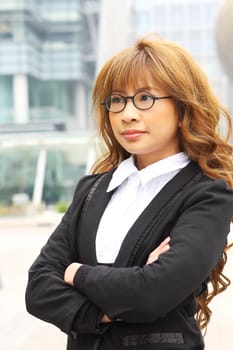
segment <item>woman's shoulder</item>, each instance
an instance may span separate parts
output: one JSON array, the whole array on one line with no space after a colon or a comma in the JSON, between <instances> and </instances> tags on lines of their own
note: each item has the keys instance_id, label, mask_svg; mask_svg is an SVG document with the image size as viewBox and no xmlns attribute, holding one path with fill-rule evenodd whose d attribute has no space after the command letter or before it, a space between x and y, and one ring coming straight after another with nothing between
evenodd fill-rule
<instances>
[{"instance_id":1,"label":"woman's shoulder","mask_svg":"<svg viewBox=\"0 0 233 350\"><path fill-rule=\"evenodd\" d=\"M233 206L233 189L222 179L217 179L211 177L202 170L196 162L198 170L196 174L192 180L190 186L187 187L187 191L185 191L185 197L191 200L196 200L207 197L212 196L216 198L220 198L223 199L223 198Z\"/></svg>"},{"instance_id":2,"label":"woman's shoulder","mask_svg":"<svg viewBox=\"0 0 233 350\"><path fill-rule=\"evenodd\" d=\"M89 191L95 183L97 185L101 180L105 178L110 181L112 174L113 170L105 172L96 174L90 174L86 175L79 179L78 184L77 182L76 188L74 193L74 197L79 193Z\"/></svg>"}]
</instances>

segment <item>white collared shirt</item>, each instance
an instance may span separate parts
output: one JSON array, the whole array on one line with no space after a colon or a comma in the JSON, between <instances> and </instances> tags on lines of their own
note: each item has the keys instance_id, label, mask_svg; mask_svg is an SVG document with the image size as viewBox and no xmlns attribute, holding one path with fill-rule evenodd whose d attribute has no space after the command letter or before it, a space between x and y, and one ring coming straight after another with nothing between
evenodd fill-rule
<instances>
[{"instance_id":1,"label":"white collared shirt","mask_svg":"<svg viewBox=\"0 0 233 350\"><path fill-rule=\"evenodd\" d=\"M132 156L121 163L113 174L107 190L109 192L116 189L104 212L99 224L96 237L96 249L97 261L100 263L113 263L117 256L122 243L130 228L144 210L152 200L169 181L183 168L188 164L190 160L184 152L179 153L156 162L140 170L137 169Z\"/></svg>"}]
</instances>

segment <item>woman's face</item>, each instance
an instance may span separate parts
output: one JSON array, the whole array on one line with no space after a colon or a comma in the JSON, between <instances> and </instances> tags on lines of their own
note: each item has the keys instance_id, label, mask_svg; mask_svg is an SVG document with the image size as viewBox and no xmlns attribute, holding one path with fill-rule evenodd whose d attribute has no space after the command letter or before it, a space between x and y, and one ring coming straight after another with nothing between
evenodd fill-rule
<instances>
[{"instance_id":1,"label":"woman's face","mask_svg":"<svg viewBox=\"0 0 233 350\"><path fill-rule=\"evenodd\" d=\"M180 152L180 145L178 136L179 120L174 100L170 98L155 100L154 104L149 110L140 110L134 106L132 99L127 99L127 103L125 109L122 111L117 113L109 112L109 119L115 137L119 144L129 153L135 155L137 168L141 169L157 161ZM151 80L147 85L143 84L137 86L137 89L130 88L118 90L115 90L111 93L117 93L126 96L131 96L139 91L143 91L158 97L165 96L169 94L157 86ZM147 96L143 94L140 99L147 100Z\"/></svg>"}]
</instances>

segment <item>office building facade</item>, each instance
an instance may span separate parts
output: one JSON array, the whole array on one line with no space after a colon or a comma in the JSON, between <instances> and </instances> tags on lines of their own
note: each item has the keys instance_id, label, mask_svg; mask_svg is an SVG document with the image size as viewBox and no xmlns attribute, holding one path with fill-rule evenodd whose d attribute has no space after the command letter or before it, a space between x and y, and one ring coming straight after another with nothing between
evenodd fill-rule
<instances>
[{"instance_id":1,"label":"office building facade","mask_svg":"<svg viewBox=\"0 0 233 350\"><path fill-rule=\"evenodd\" d=\"M136 0L133 2L134 22L135 29L131 34L131 40L148 32L155 32L165 38L176 42L188 50L205 71L212 87L222 103L233 113L232 99L233 95L232 84L229 78L223 71L218 55L216 45L215 33L218 29L216 25L216 21L222 2L221 0L147 0L144 1Z\"/></svg>"},{"instance_id":2,"label":"office building facade","mask_svg":"<svg viewBox=\"0 0 233 350\"><path fill-rule=\"evenodd\" d=\"M11 0L0 2L0 93L1 97L0 104L0 123L15 123L19 124L31 122L52 121L75 122L78 129L87 129L88 96L90 92L95 66L94 52L96 44L97 5L99 1L68 0L53 0L49 1L43 0Z\"/></svg>"},{"instance_id":3,"label":"office building facade","mask_svg":"<svg viewBox=\"0 0 233 350\"><path fill-rule=\"evenodd\" d=\"M88 155L89 130L93 129L93 124L90 117L90 96L95 72L96 56L97 28L99 16L99 0L9 0L0 2L0 153L0 189L1 195L0 202L10 204L15 193L26 193L36 205L42 202L53 203L60 200L68 201L71 197L75 182L85 172Z\"/></svg>"}]
</instances>

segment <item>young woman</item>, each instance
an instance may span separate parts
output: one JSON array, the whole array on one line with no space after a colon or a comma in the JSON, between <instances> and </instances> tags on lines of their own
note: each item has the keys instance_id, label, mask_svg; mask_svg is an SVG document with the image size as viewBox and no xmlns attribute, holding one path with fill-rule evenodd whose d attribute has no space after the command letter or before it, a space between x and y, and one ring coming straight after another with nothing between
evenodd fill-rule
<instances>
[{"instance_id":1,"label":"young woman","mask_svg":"<svg viewBox=\"0 0 233 350\"><path fill-rule=\"evenodd\" d=\"M69 209L30 269L26 297L27 310L41 319L52 323L68 334L68 350L98 349L102 350L119 349L152 350L173 349L198 350L205 349L201 329L206 328L211 312L208 306L211 299L226 288L230 282L222 273L226 260L227 237L233 212L233 172L232 147L227 142L230 131L230 117L213 95L204 74L188 53L174 43L148 37L138 41L135 45L119 53L107 62L99 74L95 84L93 98L100 133L107 147L107 151L93 167L93 174L85 177L79 182ZM217 132L221 116L226 118L229 133L225 138Z\"/></svg>"}]
</instances>

